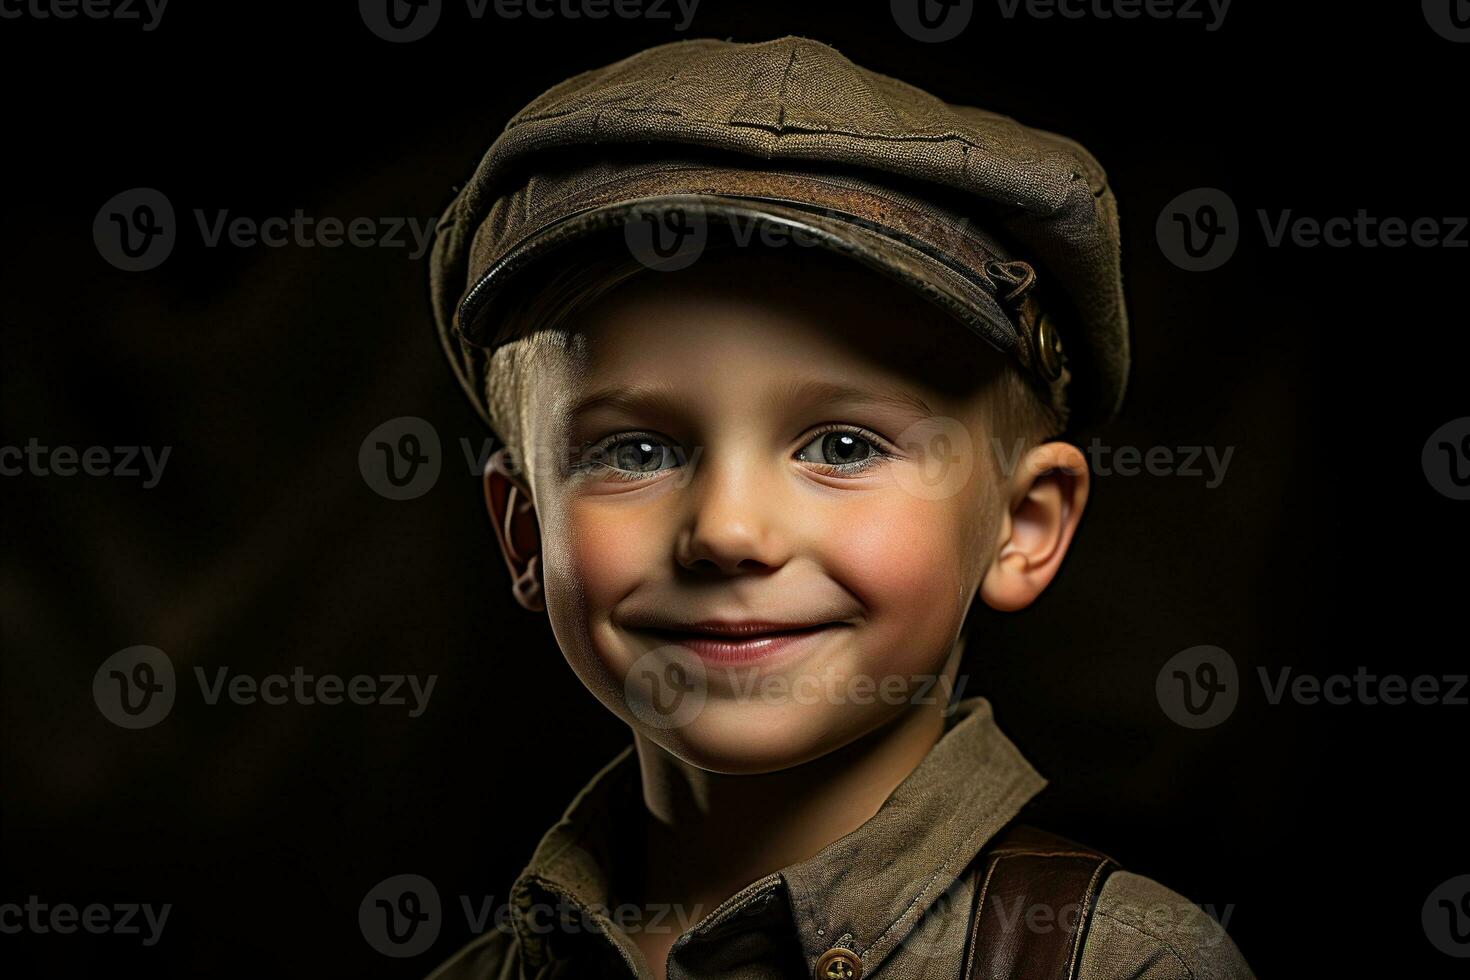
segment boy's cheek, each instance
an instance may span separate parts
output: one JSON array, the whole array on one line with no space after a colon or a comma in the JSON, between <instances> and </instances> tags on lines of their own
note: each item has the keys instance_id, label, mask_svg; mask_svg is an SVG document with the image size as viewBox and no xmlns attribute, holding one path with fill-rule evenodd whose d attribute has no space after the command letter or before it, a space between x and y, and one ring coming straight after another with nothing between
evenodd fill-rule
<instances>
[{"instance_id":1,"label":"boy's cheek","mask_svg":"<svg viewBox=\"0 0 1470 980\"><path fill-rule=\"evenodd\" d=\"M950 578L960 563L956 559L961 547L961 530L940 507L925 507L912 510L891 509L868 520L834 522L831 543L824 551L828 565L836 576L847 581L866 603L885 605L920 596L937 579Z\"/></svg>"},{"instance_id":2,"label":"boy's cheek","mask_svg":"<svg viewBox=\"0 0 1470 980\"><path fill-rule=\"evenodd\" d=\"M633 518L625 509L572 504L556 510L542 525L546 603L554 631L566 653L585 656L596 652L593 636L610 636L607 618L613 606L645 580L669 547L655 528Z\"/></svg>"},{"instance_id":3,"label":"boy's cheek","mask_svg":"<svg viewBox=\"0 0 1470 980\"><path fill-rule=\"evenodd\" d=\"M667 560L669 545L660 528L640 519L625 508L575 504L567 509L558 535L563 553L562 566L584 592L590 609L606 611L658 567L660 556Z\"/></svg>"},{"instance_id":4,"label":"boy's cheek","mask_svg":"<svg viewBox=\"0 0 1470 980\"><path fill-rule=\"evenodd\" d=\"M948 654L951 636L962 620L968 588L966 568L970 565L964 535L975 533L953 508L925 501L908 508L891 509L882 519L849 524L842 534L842 547L833 549L828 560L829 571L837 581L860 598L868 612L866 655L872 660L862 667L878 673L931 673L939 670Z\"/></svg>"}]
</instances>

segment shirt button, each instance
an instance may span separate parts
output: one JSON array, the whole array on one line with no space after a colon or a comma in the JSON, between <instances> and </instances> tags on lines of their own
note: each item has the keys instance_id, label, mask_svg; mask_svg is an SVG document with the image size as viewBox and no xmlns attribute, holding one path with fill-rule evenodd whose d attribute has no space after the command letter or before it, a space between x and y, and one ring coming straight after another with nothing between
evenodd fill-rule
<instances>
[{"instance_id":1,"label":"shirt button","mask_svg":"<svg viewBox=\"0 0 1470 980\"><path fill-rule=\"evenodd\" d=\"M833 947L824 952L817 961L814 973L816 980L859 980L862 972L861 962L852 950L842 947Z\"/></svg>"}]
</instances>

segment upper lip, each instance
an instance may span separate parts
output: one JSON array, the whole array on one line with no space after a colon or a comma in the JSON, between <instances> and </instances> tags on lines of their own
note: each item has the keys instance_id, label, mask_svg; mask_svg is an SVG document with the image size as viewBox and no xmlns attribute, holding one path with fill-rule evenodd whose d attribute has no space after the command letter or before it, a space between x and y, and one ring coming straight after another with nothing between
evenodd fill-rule
<instances>
[{"instance_id":1,"label":"upper lip","mask_svg":"<svg viewBox=\"0 0 1470 980\"><path fill-rule=\"evenodd\" d=\"M671 632L696 633L717 636L740 636L795 631L830 625L840 625L835 621L810 620L802 621L735 620L702 620L694 622L682 622L668 621L633 624L636 628L640 628Z\"/></svg>"}]
</instances>

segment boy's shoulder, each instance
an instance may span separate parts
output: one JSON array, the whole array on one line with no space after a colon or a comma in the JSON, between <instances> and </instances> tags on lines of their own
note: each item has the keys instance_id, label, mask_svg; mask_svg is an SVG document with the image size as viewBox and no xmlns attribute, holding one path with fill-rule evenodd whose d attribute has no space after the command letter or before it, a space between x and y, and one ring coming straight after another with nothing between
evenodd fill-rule
<instances>
[{"instance_id":1,"label":"boy's shoulder","mask_svg":"<svg viewBox=\"0 0 1470 980\"><path fill-rule=\"evenodd\" d=\"M1106 978L1185 978L1189 980L1253 980L1254 975L1226 929L1233 905L1221 909L1198 905L1152 878L1125 870L1115 870L1104 881L1085 937L1077 974L1078 980L1102 980Z\"/></svg>"},{"instance_id":2,"label":"boy's shoulder","mask_svg":"<svg viewBox=\"0 0 1470 980\"><path fill-rule=\"evenodd\" d=\"M519 960L516 948L517 940L512 932L493 927L485 933L468 943L429 975L428 980L516 980L520 977Z\"/></svg>"},{"instance_id":3,"label":"boy's shoulder","mask_svg":"<svg viewBox=\"0 0 1470 980\"><path fill-rule=\"evenodd\" d=\"M1157 881L1126 869L1105 853L1024 822L1012 822L980 851L964 878L967 886L958 892L961 916L968 910L964 958L967 977L1053 977L1080 980L1131 978L1198 980L1250 980L1252 973L1225 929L1234 906L1204 908Z\"/></svg>"}]
</instances>

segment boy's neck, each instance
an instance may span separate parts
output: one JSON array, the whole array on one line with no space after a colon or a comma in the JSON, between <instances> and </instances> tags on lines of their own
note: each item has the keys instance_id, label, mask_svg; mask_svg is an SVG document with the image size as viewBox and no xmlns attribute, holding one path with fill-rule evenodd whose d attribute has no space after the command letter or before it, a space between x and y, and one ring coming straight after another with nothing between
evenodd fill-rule
<instances>
[{"instance_id":1,"label":"boy's neck","mask_svg":"<svg viewBox=\"0 0 1470 980\"><path fill-rule=\"evenodd\" d=\"M729 775L709 772L686 763L641 735L636 736L646 811L646 862L642 903L672 903L693 924L746 885L780 869L812 857L828 845L856 829L876 813L893 789L916 767L944 732L943 704L920 704L858 740L812 761L792 768L759 775Z\"/></svg>"}]
</instances>

